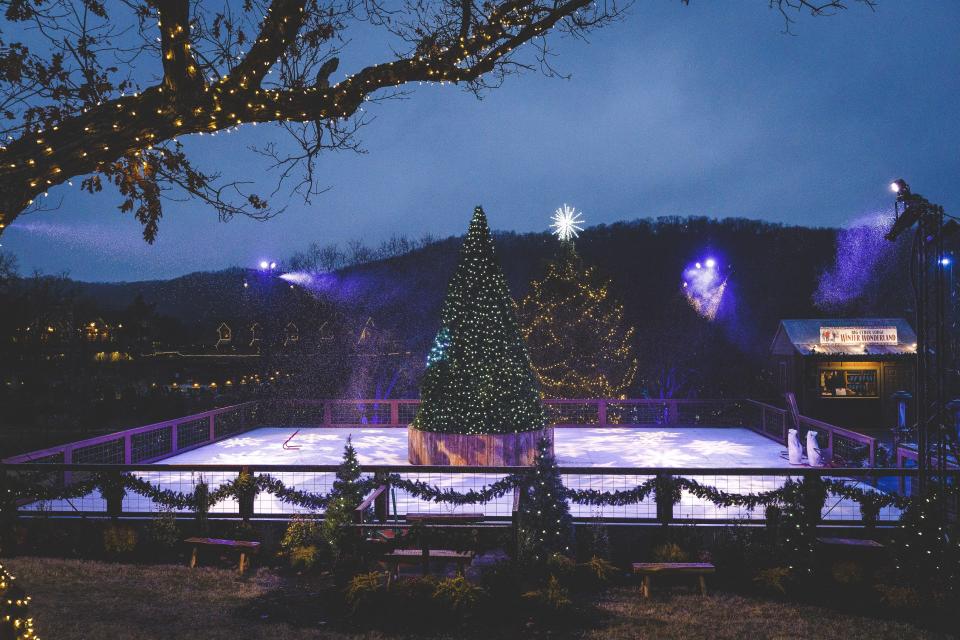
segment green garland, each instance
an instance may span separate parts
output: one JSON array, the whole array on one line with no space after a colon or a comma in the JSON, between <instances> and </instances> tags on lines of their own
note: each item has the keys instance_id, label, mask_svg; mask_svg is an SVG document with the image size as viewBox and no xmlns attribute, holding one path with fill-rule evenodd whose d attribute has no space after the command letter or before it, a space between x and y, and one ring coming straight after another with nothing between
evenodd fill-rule
<instances>
[{"instance_id":1,"label":"green garland","mask_svg":"<svg viewBox=\"0 0 960 640\"><path fill-rule=\"evenodd\" d=\"M132 474L103 473L62 488L52 488L37 484L26 484L18 477L8 491L19 500L44 501L79 498L96 489L107 490L120 482L124 488L166 507L181 510L207 511L216 504L231 497L239 499L250 492L266 492L283 502L314 510L326 509L334 493L319 494L287 487L280 479L264 474L253 476L243 474L221 485L215 491L185 493L162 488ZM781 506L793 499L796 481L788 477L783 487L765 492L744 494L727 492L689 478L661 475L649 479L628 490L602 491L591 489L566 489L564 497L577 504L595 506L624 506L641 502L655 495L669 494L672 504L678 503L684 490L719 507L743 507L753 511L758 507ZM502 497L530 480L529 471L508 475L484 487L463 492L435 486L422 481L406 479L397 474L373 476L359 482L359 487L365 494L381 484L388 484L424 501L451 504L459 506L489 502ZM912 498L860 488L840 479L822 478L823 485L831 494L858 502L865 523L874 524L881 509L892 506L904 511L912 502Z\"/></svg>"},{"instance_id":2,"label":"green garland","mask_svg":"<svg viewBox=\"0 0 960 640\"><path fill-rule=\"evenodd\" d=\"M394 487L404 490L413 496L429 502L439 502L460 505L486 503L503 496L521 485L530 478L527 473L510 474L497 481L478 490L472 489L465 492L459 492L450 488L439 488L420 481L413 481L403 478L396 474L392 474L384 478L378 484L386 483Z\"/></svg>"}]
</instances>

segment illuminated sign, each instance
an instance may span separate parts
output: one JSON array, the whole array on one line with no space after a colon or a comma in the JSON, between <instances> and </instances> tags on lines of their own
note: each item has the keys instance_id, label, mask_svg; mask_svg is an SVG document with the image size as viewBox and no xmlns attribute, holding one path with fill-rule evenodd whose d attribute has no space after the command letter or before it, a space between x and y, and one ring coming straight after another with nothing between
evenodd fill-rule
<instances>
[{"instance_id":1,"label":"illuminated sign","mask_svg":"<svg viewBox=\"0 0 960 640\"><path fill-rule=\"evenodd\" d=\"M862 345L873 344L894 345L898 344L897 327L820 327L820 344L833 345Z\"/></svg>"}]
</instances>

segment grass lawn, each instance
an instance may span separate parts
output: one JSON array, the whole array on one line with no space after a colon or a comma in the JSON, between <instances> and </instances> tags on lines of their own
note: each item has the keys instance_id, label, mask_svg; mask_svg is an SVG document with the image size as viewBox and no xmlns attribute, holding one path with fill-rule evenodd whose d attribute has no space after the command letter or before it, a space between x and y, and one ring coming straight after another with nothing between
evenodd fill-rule
<instances>
[{"instance_id":1,"label":"grass lawn","mask_svg":"<svg viewBox=\"0 0 960 640\"><path fill-rule=\"evenodd\" d=\"M265 568L241 580L232 570L215 568L190 569L174 565L150 566L69 560L21 557L2 561L33 598L32 612L40 638L55 640L102 638L143 640L185 638L201 640L332 639L345 640L401 637L375 632L353 633L325 628L322 595L311 591L310 583L295 584ZM600 640L695 638L834 638L843 640L893 638L923 639L944 637L908 624L848 615L821 608L717 593L705 598L689 593L655 593L653 600L640 600L638 587L614 588L601 595L598 605L603 617L596 629L544 632L543 637ZM529 638L541 634L518 629L516 633L489 634L485 636ZM450 638L464 637L460 632L450 634Z\"/></svg>"}]
</instances>

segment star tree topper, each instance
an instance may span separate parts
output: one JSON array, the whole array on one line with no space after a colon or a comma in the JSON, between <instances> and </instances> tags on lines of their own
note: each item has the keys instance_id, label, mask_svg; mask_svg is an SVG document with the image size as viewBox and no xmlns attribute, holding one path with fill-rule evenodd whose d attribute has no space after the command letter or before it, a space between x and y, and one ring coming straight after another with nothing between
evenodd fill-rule
<instances>
[{"instance_id":1,"label":"star tree topper","mask_svg":"<svg viewBox=\"0 0 960 640\"><path fill-rule=\"evenodd\" d=\"M556 235L560 241L568 241L578 237L579 232L583 230L582 224L585 222L582 218L582 214L576 211L575 207L565 204L561 207L557 208L552 218L551 226L553 229L552 233Z\"/></svg>"}]
</instances>

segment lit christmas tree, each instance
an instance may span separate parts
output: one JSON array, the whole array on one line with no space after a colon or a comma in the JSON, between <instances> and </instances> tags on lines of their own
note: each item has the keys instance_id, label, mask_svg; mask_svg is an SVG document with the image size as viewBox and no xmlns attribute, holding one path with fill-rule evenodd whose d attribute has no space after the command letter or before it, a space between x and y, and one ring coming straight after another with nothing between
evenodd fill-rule
<instances>
[{"instance_id":1,"label":"lit christmas tree","mask_svg":"<svg viewBox=\"0 0 960 640\"><path fill-rule=\"evenodd\" d=\"M354 512L364 498L363 488L359 484L361 473L360 465L350 437L348 437L344 449L342 460L337 470L331 493L331 497L326 510L322 530L324 538L330 543L335 560L338 561L349 555L357 542L357 536L350 526L353 522Z\"/></svg>"},{"instance_id":2,"label":"lit christmas tree","mask_svg":"<svg viewBox=\"0 0 960 640\"><path fill-rule=\"evenodd\" d=\"M519 305L518 315L533 365L545 396L556 398L622 397L634 380L637 370L637 361L633 349L634 329L624 323L622 306L609 294L609 283L598 277L594 268L585 265L575 249L572 238L561 239L557 257L548 266L545 278L532 282L530 291Z\"/></svg>"},{"instance_id":3,"label":"lit christmas tree","mask_svg":"<svg viewBox=\"0 0 960 640\"><path fill-rule=\"evenodd\" d=\"M923 591L943 596L949 593L955 594L960 587L960 540L947 524L948 496L932 489L925 495L917 495L912 502L902 513L899 526L900 530L895 548L895 566L905 581L917 586Z\"/></svg>"},{"instance_id":4,"label":"lit christmas tree","mask_svg":"<svg viewBox=\"0 0 960 640\"><path fill-rule=\"evenodd\" d=\"M555 553L569 554L573 532L572 521L561 476L553 453L550 441L545 437L538 440L532 484L525 488L521 498L521 509L518 534L518 555L522 560L537 562L546 560Z\"/></svg>"},{"instance_id":5,"label":"lit christmas tree","mask_svg":"<svg viewBox=\"0 0 960 640\"><path fill-rule=\"evenodd\" d=\"M518 433L542 429L546 421L536 380L516 318L514 308L501 267L495 259L493 243L483 209L476 207L441 313L441 328L428 357L428 363L421 391L421 405L412 427L425 431L470 434Z\"/></svg>"}]
</instances>

